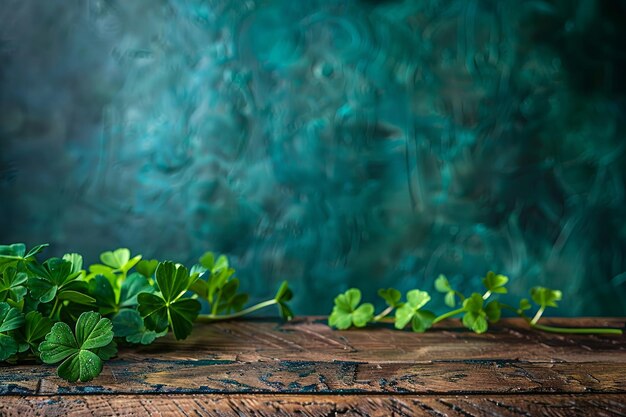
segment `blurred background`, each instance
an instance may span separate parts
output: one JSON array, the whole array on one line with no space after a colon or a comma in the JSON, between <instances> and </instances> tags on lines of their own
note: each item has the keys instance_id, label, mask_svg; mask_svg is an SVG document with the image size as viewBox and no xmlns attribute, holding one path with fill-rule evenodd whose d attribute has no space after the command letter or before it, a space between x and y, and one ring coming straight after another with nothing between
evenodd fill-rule
<instances>
[{"instance_id":1,"label":"blurred background","mask_svg":"<svg viewBox=\"0 0 626 417\"><path fill-rule=\"evenodd\" d=\"M208 249L227 254L253 299L272 296L280 280L289 279L296 293L293 305L297 313L328 313L335 293L357 285L371 298L380 287L433 289L433 280L442 272L464 291L476 290L485 271L494 270L511 276L511 294L523 295L533 284L561 288L565 295L559 315L625 315L626 307L626 1L589 0L509 1L495 0L404 1L346 0L1 0L0 5L0 242L51 243L48 256L79 251L93 264L102 251L124 246L145 256L191 263ZM433 307L444 305L437 296Z\"/></svg>"}]
</instances>

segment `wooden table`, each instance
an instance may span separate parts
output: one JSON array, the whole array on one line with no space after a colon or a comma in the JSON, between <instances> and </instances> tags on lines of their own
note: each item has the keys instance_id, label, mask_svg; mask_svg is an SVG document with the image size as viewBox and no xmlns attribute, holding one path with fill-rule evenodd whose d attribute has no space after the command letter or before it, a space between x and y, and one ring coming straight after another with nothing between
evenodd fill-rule
<instances>
[{"instance_id":1,"label":"wooden table","mask_svg":"<svg viewBox=\"0 0 626 417\"><path fill-rule=\"evenodd\" d=\"M109 361L98 378L88 384L69 384L56 377L53 367L34 364L0 367L0 416L132 415L175 416L217 415L222 416L258 415L391 416L429 415L475 416L479 415L530 416L544 415L621 416L626 415L626 336L566 336L530 331L520 320L505 320L487 334L477 335L464 330L455 319L441 323L426 335L392 330L383 325L365 330L334 331L327 327L323 318L308 317L285 323L270 320L236 321L197 326L192 336L184 342L162 339L151 346L121 349L118 358ZM624 327L625 319L560 319L546 322L559 325Z\"/></svg>"}]
</instances>

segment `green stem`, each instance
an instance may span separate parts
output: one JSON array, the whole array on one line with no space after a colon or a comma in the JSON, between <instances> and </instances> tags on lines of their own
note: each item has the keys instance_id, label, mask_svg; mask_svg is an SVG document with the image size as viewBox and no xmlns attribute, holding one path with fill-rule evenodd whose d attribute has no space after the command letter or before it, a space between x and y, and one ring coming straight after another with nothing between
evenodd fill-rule
<instances>
[{"instance_id":1,"label":"green stem","mask_svg":"<svg viewBox=\"0 0 626 417\"><path fill-rule=\"evenodd\" d=\"M235 313L223 315L209 314L199 315L196 320L198 322L212 322L222 320L227 320L237 318L269 306L277 304L279 302L275 299L271 299L254 305Z\"/></svg>"},{"instance_id":2,"label":"green stem","mask_svg":"<svg viewBox=\"0 0 626 417\"><path fill-rule=\"evenodd\" d=\"M374 318L370 321L377 322L381 320L393 311L394 307L393 306L389 306L379 314L374 317L372 317Z\"/></svg>"},{"instance_id":3,"label":"green stem","mask_svg":"<svg viewBox=\"0 0 626 417\"><path fill-rule=\"evenodd\" d=\"M219 291L215 300L215 301L212 306L211 313L213 316L217 315L217 311L219 306L219 302L221 298L222 293L223 292Z\"/></svg>"},{"instance_id":4,"label":"green stem","mask_svg":"<svg viewBox=\"0 0 626 417\"><path fill-rule=\"evenodd\" d=\"M462 313L466 310L463 308L458 308L460 309L453 310L447 313L441 315L437 317L433 320L433 324L435 324L447 318L449 318L461 313Z\"/></svg>"},{"instance_id":5,"label":"green stem","mask_svg":"<svg viewBox=\"0 0 626 417\"><path fill-rule=\"evenodd\" d=\"M603 334L622 335L623 333L622 329L610 328L566 328L534 324L529 323L531 327L547 332L567 334Z\"/></svg>"},{"instance_id":6,"label":"green stem","mask_svg":"<svg viewBox=\"0 0 626 417\"><path fill-rule=\"evenodd\" d=\"M54 316L58 305L59 299L57 298L55 298L55 304L54 302L53 308L49 316L49 317L51 320Z\"/></svg>"},{"instance_id":7,"label":"green stem","mask_svg":"<svg viewBox=\"0 0 626 417\"><path fill-rule=\"evenodd\" d=\"M545 307L543 306L539 308L539 309L535 315L532 319L529 324L532 326L536 325L538 321L541 317L544 311L545 311Z\"/></svg>"},{"instance_id":8,"label":"green stem","mask_svg":"<svg viewBox=\"0 0 626 417\"><path fill-rule=\"evenodd\" d=\"M484 301L485 300L486 300L491 296L492 292L488 290L488 291L485 292L482 297Z\"/></svg>"}]
</instances>

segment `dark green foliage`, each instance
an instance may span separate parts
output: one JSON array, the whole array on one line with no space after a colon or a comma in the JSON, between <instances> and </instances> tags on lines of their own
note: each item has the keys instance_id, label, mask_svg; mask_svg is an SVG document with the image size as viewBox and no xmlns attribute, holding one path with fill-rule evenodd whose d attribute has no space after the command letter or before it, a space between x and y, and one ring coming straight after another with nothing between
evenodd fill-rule
<instances>
[{"instance_id":1,"label":"dark green foliage","mask_svg":"<svg viewBox=\"0 0 626 417\"><path fill-rule=\"evenodd\" d=\"M28 357L35 357L48 364L59 364L57 372L60 377L72 382L86 382L99 375L105 361L117 355L117 343L147 345L171 331L176 339L184 339L191 333L195 320L210 321L239 317L270 305L277 305L282 316L289 320L293 315L287 304L293 295L285 281L280 287L275 298L243 309L249 295L239 291L240 283L224 256L215 257L208 251L190 271L185 266L167 261L141 261L141 255L132 256L128 248L105 252L100 257L101 263L88 266L89 273L83 269L83 257L78 254L67 254L60 258L51 258L39 263L35 257L46 245L41 245L27 252L23 244L0 246L0 361L15 362ZM202 306L201 302L207 303L212 314L199 315Z\"/></svg>"}]
</instances>

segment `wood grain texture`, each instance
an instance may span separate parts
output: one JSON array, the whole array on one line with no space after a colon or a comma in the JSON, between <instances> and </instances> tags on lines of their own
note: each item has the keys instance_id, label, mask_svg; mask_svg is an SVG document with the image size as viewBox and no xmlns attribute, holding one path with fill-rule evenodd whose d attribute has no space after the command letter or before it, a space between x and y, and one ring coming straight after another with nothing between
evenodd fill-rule
<instances>
[{"instance_id":1,"label":"wood grain texture","mask_svg":"<svg viewBox=\"0 0 626 417\"><path fill-rule=\"evenodd\" d=\"M54 367L32 364L0 367L0 394L39 395L101 393L293 393L374 393L378 392L423 394L434 393L458 393L509 392L528 393L624 392L626 388L626 339L622 336L576 336L548 334L529 330L518 320L507 320L489 334L477 335L462 329L457 321L446 322L429 333L417 334L383 327L335 332L318 319L310 318L287 323L264 321L245 321L198 325L191 337L182 343L165 338L150 346L122 349L117 358L108 362L99 378L87 384L69 384L55 376ZM623 320L593 320L594 325L623 327ZM565 321L572 325L589 325L585 320Z\"/></svg>"},{"instance_id":2,"label":"wood grain texture","mask_svg":"<svg viewBox=\"0 0 626 417\"><path fill-rule=\"evenodd\" d=\"M626 399L624 395L614 394L537 395L437 396L392 395L388 396L335 395L237 394L227 396L214 394L178 395L164 394L160 395L124 396L100 396L4 397L0 403L0 416L4 417L111 416L125 417L145 415L170 417L211 416L227 417L254 416L354 416L388 417L393 416L447 416L456 417L487 416L520 417L545 416L602 416L613 417L626 415Z\"/></svg>"},{"instance_id":3,"label":"wood grain texture","mask_svg":"<svg viewBox=\"0 0 626 417\"><path fill-rule=\"evenodd\" d=\"M397 331L383 325L373 328L343 331L330 330L322 318L309 317L288 323L266 320L198 324L192 336L182 343L165 337L150 346L122 348L117 358L106 363L103 374L87 384L70 384L56 377L54 367L34 363L0 367L0 415L203 415L287 415L297 412L303 415L538 415L549 409L554 415L626 415L626 336L559 335L530 331L521 320L505 320L482 336L468 332L455 320L445 321L426 334ZM546 321L554 325L624 327L625 319L564 319Z\"/></svg>"}]
</instances>

